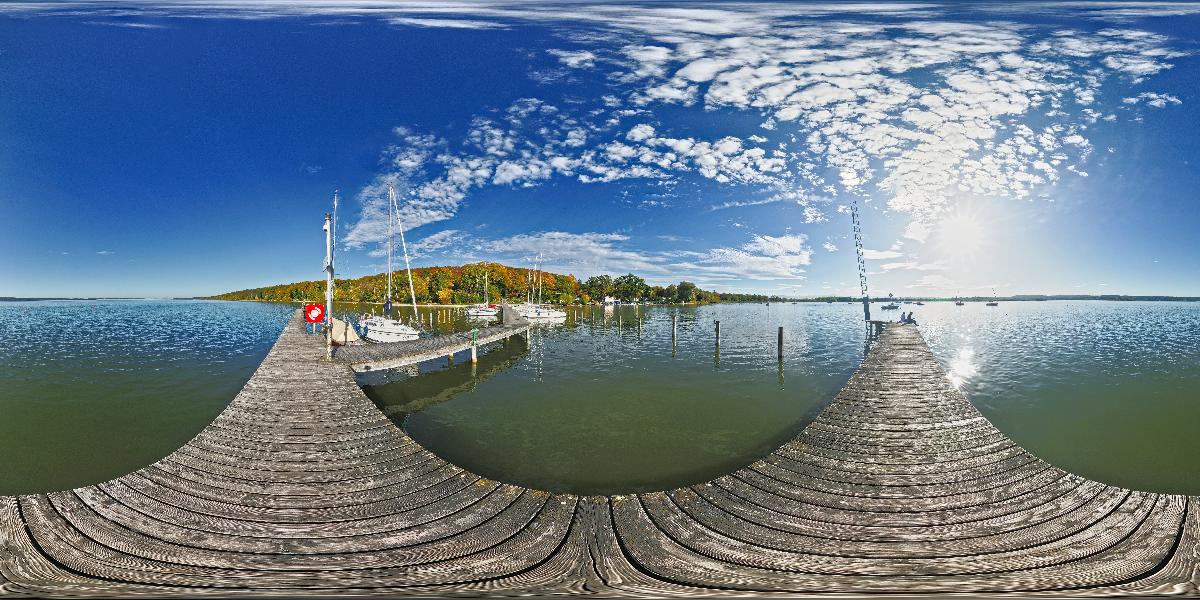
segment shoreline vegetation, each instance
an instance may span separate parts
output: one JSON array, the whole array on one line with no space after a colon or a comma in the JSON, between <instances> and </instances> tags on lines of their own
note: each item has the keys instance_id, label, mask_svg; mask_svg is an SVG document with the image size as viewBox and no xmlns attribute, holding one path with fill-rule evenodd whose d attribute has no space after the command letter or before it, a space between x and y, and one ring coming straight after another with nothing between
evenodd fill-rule
<instances>
[{"instance_id":1,"label":"shoreline vegetation","mask_svg":"<svg viewBox=\"0 0 1200 600\"><path fill-rule=\"evenodd\" d=\"M531 286L541 285L545 303L564 305L584 305L601 303L608 296L624 303L641 302L664 304L706 304L731 302L860 302L859 298L851 296L794 297L774 295L705 291L692 282L683 281L666 286L650 285L642 278L632 273L616 277L601 274L580 282L574 275L540 272L535 276L531 269L511 267L496 262L482 262L458 266L417 267L411 271L418 304L429 306L461 306L483 302L485 274L490 298L520 302L528 296ZM1157 295L1022 294L1009 296L964 296L956 298L927 296L872 297L872 301L948 301L961 300L965 302L1077 300L1135 301L1200 301L1200 297L1180 297ZM325 280L312 280L260 287L208 296L202 299L295 302L324 298ZM386 274L381 273L352 279L335 279L336 297L341 302L383 304L386 293ZM393 280L393 304L406 304L409 296L404 276L398 273Z\"/></svg>"},{"instance_id":2,"label":"shoreline vegetation","mask_svg":"<svg viewBox=\"0 0 1200 600\"><path fill-rule=\"evenodd\" d=\"M488 286L488 298L521 302L540 287L544 303L564 305L587 305L601 302L607 297L626 303L634 302L707 304L722 302L754 302L785 301L782 297L758 294L720 293L700 289L696 284L685 281L665 286L650 285L642 278L631 273L616 277L600 275L581 281L571 274L560 274L506 266L500 263L483 262L457 266L437 266L411 269L417 305L451 306L476 304L485 300L484 281ZM325 280L312 280L236 291L210 296L205 299L299 302L307 299L324 298ZM335 281L335 297L342 302L383 304L387 287L386 273ZM393 305L407 304L409 294L403 273L393 275Z\"/></svg>"}]
</instances>

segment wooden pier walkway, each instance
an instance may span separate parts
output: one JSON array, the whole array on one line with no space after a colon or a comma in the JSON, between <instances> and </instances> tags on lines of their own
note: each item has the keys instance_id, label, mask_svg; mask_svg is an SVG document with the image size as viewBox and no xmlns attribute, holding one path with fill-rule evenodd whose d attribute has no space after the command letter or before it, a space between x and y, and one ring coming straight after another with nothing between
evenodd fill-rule
<instances>
[{"instance_id":1,"label":"wooden pier walkway","mask_svg":"<svg viewBox=\"0 0 1200 600\"><path fill-rule=\"evenodd\" d=\"M502 324L482 328L475 330L419 339L412 342L382 343L369 343L340 347L334 350L333 360L348 365L357 373L392 369L452 355L527 332L531 324L506 304L502 307Z\"/></svg>"},{"instance_id":2,"label":"wooden pier walkway","mask_svg":"<svg viewBox=\"0 0 1200 600\"><path fill-rule=\"evenodd\" d=\"M320 336L306 335L297 315L230 407L193 440L155 464L107 483L52 493L0 498L0 594L20 596L317 595L334 593L448 595L517 594L676 595L750 594L1039 592L1054 595L1196 594L1200 578L1200 499L1131 491L1086 480L1050 466L1013 444L953 389L914 326L889 325L835 401L798 437L758 462L707 483L662 492L610 497L558 495L487 480L431 455L396 427L362 394L348 364L324 361Z\"/></svg>"}]
</instances>

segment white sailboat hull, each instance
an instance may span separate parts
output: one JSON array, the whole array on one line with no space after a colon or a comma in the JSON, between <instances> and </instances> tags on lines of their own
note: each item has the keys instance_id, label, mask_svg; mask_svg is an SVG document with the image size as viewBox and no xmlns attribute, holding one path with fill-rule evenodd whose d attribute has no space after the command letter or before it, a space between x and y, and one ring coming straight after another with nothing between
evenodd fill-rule
<instances>
[{"instance_id":1,"label":"white sailboat hull","mask_svg":"<svg viewBox=\"0 0 1200 600\"><path fill-rule=\"evenodd\" d=\"M419 338L418 330L397 320L377 317L365 320L362 324L365 330L365 338L371 341L384 343L413 341Z\"/></svg>"},{"instance_id":2,"label":"white sailboat hull","mask_svg":"<svg viewBox=\"0 0 1200 600\"><path fill-rule=\"evenodd\" d=\"M483 318L489 318L499 316L499 309L486 306L474 306L466 310L465 313L468 317Z\"/></svg>"},{"instance_id":3,"label":"white sailboat hull","mask_svg":"<svg viewBox=\"0 0 1200 600\"><path fill-rule=\"evenodd\" d=\"M567 315L565 311L534 305L525 304L515 307L516 312L523 317L532 321L565 319Z\"/></svg>"}]
</instances>

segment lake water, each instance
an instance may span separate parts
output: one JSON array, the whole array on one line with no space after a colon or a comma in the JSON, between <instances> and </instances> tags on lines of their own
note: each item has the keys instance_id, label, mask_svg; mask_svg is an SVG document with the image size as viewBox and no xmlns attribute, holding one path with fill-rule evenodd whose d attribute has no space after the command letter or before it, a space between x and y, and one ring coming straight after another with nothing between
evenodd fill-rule
<instances>
[{"instance_id":1,"label":"lake water","mask_svg":"<svg viewBox=\"0 0 1200 600\"><path fill-rule=\"evenodd\" d=\"M594 493L629 492L697 482L753 461L798 431L833 397L865 352L860 306L853 304L772 304L577 310L564 324L485 350L478 365L429 362L418 370L391 374L392 381L364 381L368 395L412 436L438 454L484 476L545 489ZM236 394L272 344L294 307L290 305L187 301L47 302L0 303L0 338L7 341L0 364L0 494L60 489L105 480L156 461L200 431ZM1105 482L1152 491L1200 493L1200 436L1195 435L1200 409L1200 303L1016 302L993 307L945 303L911 306L933 351L969 399L1004 432L1050 463ZM435 310L434 330L448 331L470 327L456 310ZM775 359L776 327L785 326L785 360ZM719 353L713 341L713 320L723 322ZM679 318L677 343L671 344L671 316Z\"/></svg>"},{"instance_id":2,"label":"lake water","mask_svg":"<svg viewBox=\"0 0 1200 600\"><path fill-rule=\"evenodd\" d=\"M114 478L154 462L181 446L218 415L247 381L278 336L294 307L285 305L195 301L44 301L36 302L0 302L0 340L4 340L0 364L0 495L64 489Z\"/></svg>"}]
</instances>

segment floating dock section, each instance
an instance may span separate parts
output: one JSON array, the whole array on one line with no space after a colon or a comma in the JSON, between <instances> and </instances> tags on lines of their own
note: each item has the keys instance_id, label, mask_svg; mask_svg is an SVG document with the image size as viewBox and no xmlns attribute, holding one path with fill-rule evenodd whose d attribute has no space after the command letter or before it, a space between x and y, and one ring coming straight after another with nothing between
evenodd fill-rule
<instances>
[{"instance_id":1,"label":"floating dock section","mask_svg":"<svg viewBox=\"0 0 1200 600\"><path fill-rule=\"evenodd\" d=\"M450 357L459 352L470 350L474 354L480 346L499 341L528 331L531 324L505 303L502 307L502 324L446 335L423 338L410 342L378 343L366 343L335 348L333 360L350 366L355 372L362 373L398 368L444 357Z\"/></svg>"},{"instance_id":2,"label":"floating dock section","mask_svg":"<svg viewBox=\"0 0 1200 600\"><path fill-rule=\"evenodd\" d=\"M338 593L399 595L570 594L671 596L842 593L1045 593L1049 595L1196 594L1200 578L1200 499L1133 491L1086 480L1042 462L1002 435L952 387L914 326L888 325L836 400L796 438L756 463L706 483L654 493L608 497L565 496L492 481L459 468L424 450L384 416L359 390L349 363L325 361L321 336L306 335L297 314L245 387L218 418L185 446L151 466L109 482L52 493L0 498L0 593L19 596L322 595Z\"/></svg>"}]
</instances>

